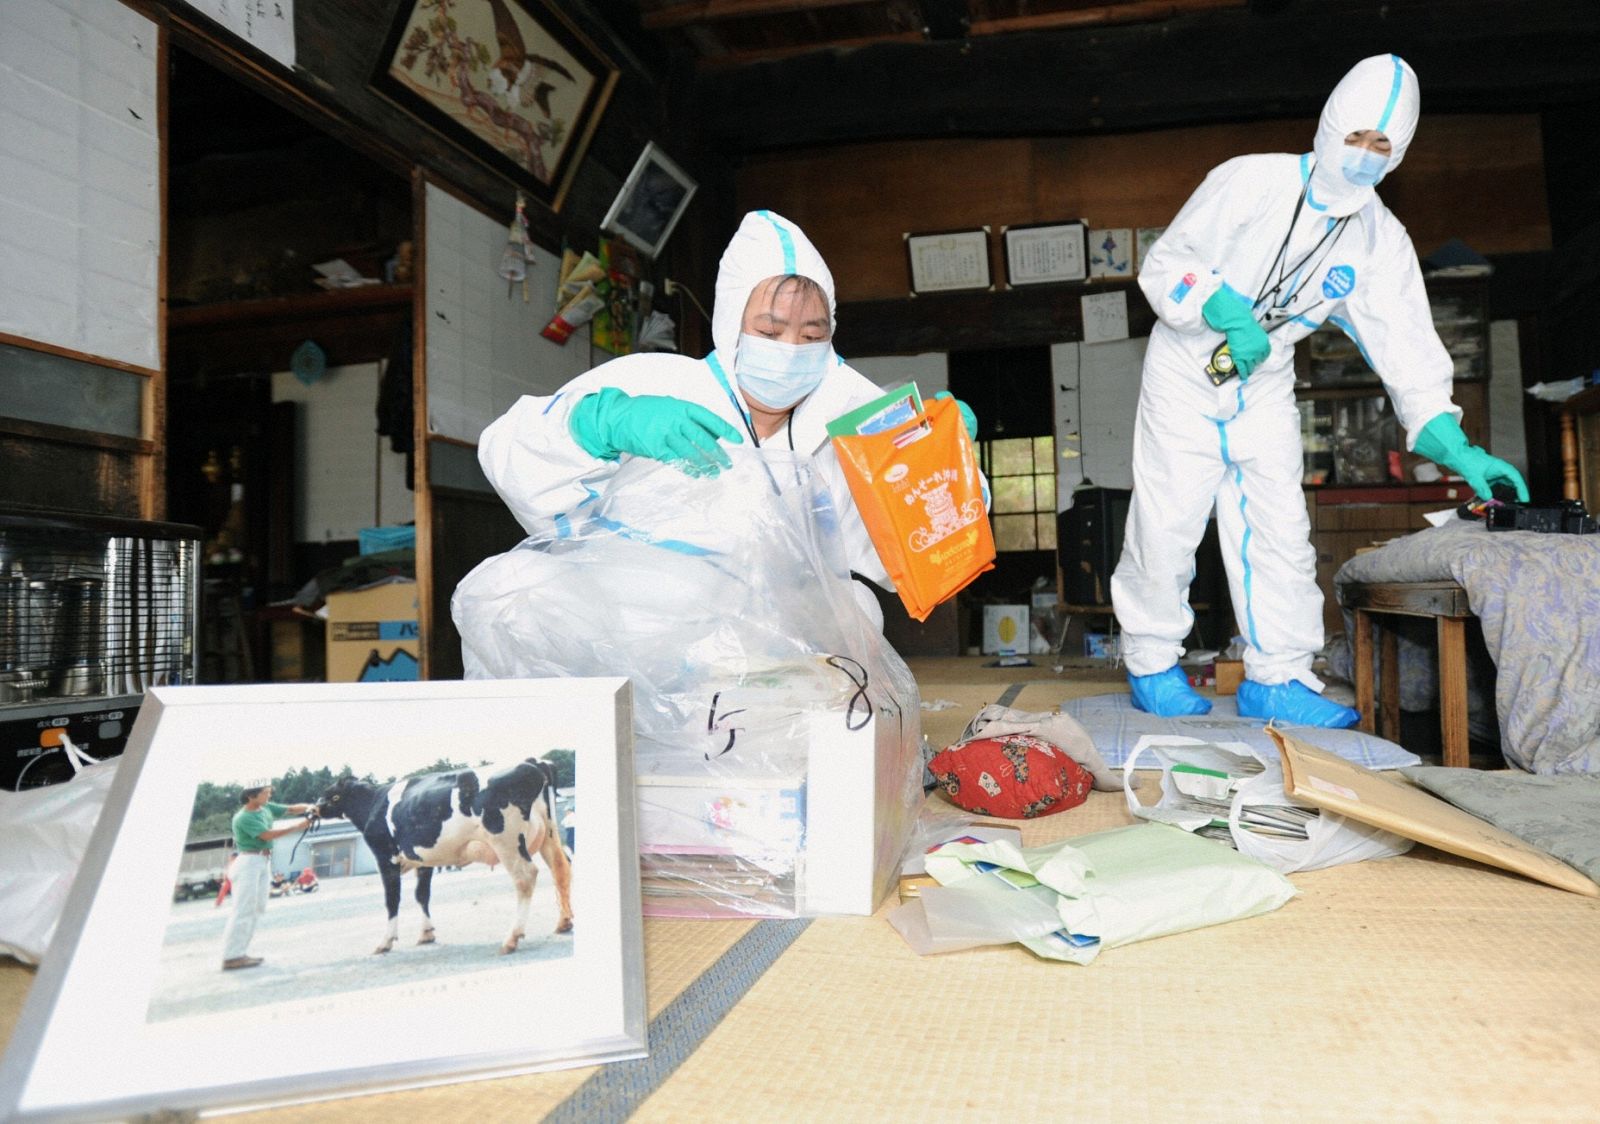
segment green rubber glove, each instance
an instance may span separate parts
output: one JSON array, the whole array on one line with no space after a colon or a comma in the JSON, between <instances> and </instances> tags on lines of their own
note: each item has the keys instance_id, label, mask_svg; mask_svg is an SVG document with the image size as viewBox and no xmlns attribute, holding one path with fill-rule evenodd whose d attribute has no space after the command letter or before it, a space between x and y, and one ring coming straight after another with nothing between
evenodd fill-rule
<instances>
[{"instance_id":1,"label":"green rubber glove","mask_svg":"<svg viewBox=\"0 0 1600 1124\"><path fill-rule=\"evenodd\" d=\"M1517 469L1505 461L1491 455L1480 447L1471 445L1456 419L1450 413L1441 413L1426 424L1417 435L1413 448L1416 453L1449 469L1464 478L1481 499L1491 499L1493 486L1499 484L1515 487L1520 502L1528 502L1529 494L1526 484Z\"/></svg>"},{"instance_id":2,"label":"green rubber glove","mask_svg":"<svg viewBox=\"0 0 1600 1124\"><path fill-rule=\"evenodd\" d=\"M1235 366L1242 380L1247 379L1256 366L1268 357L1271 347L1268 336L1255 319L1251 302L1236 291L1224 285L1209 297L1202 307L1202 314L1208 325L1225 335Z\"/></svg>"},{"instance_id":3,"label":"green rubber glove","mask_svg":"<svg viewBox=\"0 0 1600 1124\"><path fill-rule=\"evenodd\" d=\"M954 399L964 423L971 440L976 441L978 436L978 423L974 412L968 404L959 399ZM948 399L953 399L953 395L948 391L941 391L935 394L935 400Z\"/></svg>"},{"instance_id":4,"label":"green rubber glove","mask_svg":"<svg viewBox=\"0 0 1600 1124\"><path fill-rule=\"evenodd\" d=\"M605 459L615 459L623 452L672 464L690 476L714 476L732 463L719 443L719 438L742 444L742 435L719 416L699 405L669 396L631 396L613 386L583 398L571 414L568 424L575 439L590 455Z\"/></svg>"}]
</instances>

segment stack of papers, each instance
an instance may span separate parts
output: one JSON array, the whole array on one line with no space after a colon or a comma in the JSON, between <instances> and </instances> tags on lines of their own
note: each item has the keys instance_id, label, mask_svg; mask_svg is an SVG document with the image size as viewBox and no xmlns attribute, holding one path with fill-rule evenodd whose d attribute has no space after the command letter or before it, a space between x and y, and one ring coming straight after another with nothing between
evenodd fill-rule
<instances>
[{"instance_id":1,"label":"stack of papers","mask_svg":"<svg viewBox=\"0 0 1600 1124\"><path fill-rule=\"evenodd\" d=\"M1263 766L1255 759L1228 753L1225 758L1219 753L1214 767L1181 763L1172 766L1170 775L1177 794L1163 801L1162 808L1185 817L1181 824L1198 835L1235 845L1229 823L1234 791L1241 782L1263 772ZM1308 837L1308 824L1320 814L1318 809L1278 803L1268 804L1243 803L1240 807L1238 822L1240 829L1275 838L1304 839Z\"/></svg>"},{"instance_id":2,"label":"stack of papers","mask_svg":"<svg viewBox=\"0 0 1600 1124\"><path fill-rule=\"evenodd\" d=\"M644 318L639 327L635 342L636 351L676 351L675 324L671 317L659 311L652 311Z\"/></svg>"},{"instance_id":3,"label":"stack of papers","mask_svg":"<svg viewBox=\"0 0 1600 1124\"><path fill-rule=\"evenodd\" d=\"M328 290L354 288L380 284L380 279L362 276L356 268L343 259L333 259L329 261L314 264L313 269L322 276L313 279L318 286Z\"/></svg>"}]
</instances>

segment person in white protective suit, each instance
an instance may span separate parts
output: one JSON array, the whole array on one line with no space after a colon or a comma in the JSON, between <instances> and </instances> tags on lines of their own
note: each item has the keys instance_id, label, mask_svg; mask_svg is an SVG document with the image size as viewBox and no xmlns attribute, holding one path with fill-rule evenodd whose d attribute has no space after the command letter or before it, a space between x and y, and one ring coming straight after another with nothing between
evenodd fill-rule
<instances>
[{"instance_id":1,"label":"person in white protective suit","mask_svg":"<svg viewBox=\"0 0 1600 1124\"><path fill-rule=\"evenodd\" d=\"M1243 155L1215 167L1155 244L1138 280L1158 318L1146 351L1133 451L1133 492L1122 554L1110 584L1135 706L1158 715L1203 714L1210 709L1177 665L1194 618L1188 603L1194 556L1214 504L1235 613L1246 643L1244 681L1236 696L1240 715L1337 728L1356 723L1358 712L1325 698L1311 662L1323 643L1322 606L1302 489L1302 454L1292 366L1294 343L1327 322L1349 335L1382 380L1413 450L1462 475L1486 499L1497 484L1527 499L1526 485L1513 467L1467 442L1451 399L1452 362L1436 333L1414 248L1403 226L1376 196L1373 185L1399 165L1417 127L1420 102L1417 76L1401 58L1386 54L1361 60L1336 86L1321 115L1312 153Z\"/></svg>"},{"instance_id":2,"label":"person in white protective suit","mask_svg":"<svg viewBox=\"0 0 1600 1124\"><path fill-rule=\"evenodd\" d=\"M713 352L701 360L674 354L640 354L618 358L585 373L550 396L525 396L482 433L478 459L489 480L528 534L550 536L592 502L625 457L649 457L695 475L716 474L731 463L720 442L765 444L813 455L837 512L847 562L853 573L890 591L894 588L859 516L828 443L827 422L882 395L881 389L849 366L832 349L836 295L831 272L816 249L796 224L764 209L746 214L719 263L712 319ZM881 631L883 617L875 596L859 581L851 583L861 608ZM969 430L977 428L963 404Z\"/></svg>"}]
</instances>

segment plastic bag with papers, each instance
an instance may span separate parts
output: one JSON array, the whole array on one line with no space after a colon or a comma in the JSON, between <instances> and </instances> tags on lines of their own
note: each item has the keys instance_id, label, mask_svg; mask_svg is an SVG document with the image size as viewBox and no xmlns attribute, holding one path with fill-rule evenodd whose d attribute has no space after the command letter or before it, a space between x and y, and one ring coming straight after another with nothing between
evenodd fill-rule
<instances>
[{"instance_id":1,"label":"plastic bag with papers","mask_svg":"<svg viewBox=\"0 0 1600 1124\"><path fill-rule=\"evenodd\" d=\"M835 508L813 460L790 451L729 447L732 466L713 478L695 478L646 458L627 459L596 496L553 529L479 565L458 587L452 605L469 677L626 676L632 679L642 877L646 914L661 916L781 916L871 912L892 887L920 800L920 706L913 677L864 610L872 595L849 577Z\"/></svg>"},{"instance_id":2,"label":"plastic bag with papers","mask_svg":"<svg viewBox=\"0 0 1600 1124\"><path fill-rule=\"evenodd\" d=\"M0 946L0 952L28 963L38 963L54 934L63 908L112 783L120 757L101 762L80 751L65 737L58 751L66 755L76 775L61 783L14 791L0 790Z\"/></svg>"},{"instance_id":3,"label":"plastic bag with papers","mask_svg":"<svg viewBox=\"0 0 1600 1124\"><path fill-rule=\"evenodd\" d=\"M1143 824L1094 833L1039 847L1022 848L1008 842L946 844L925 857L927 872L940 882L890 914L889 920L916 952L927 954L997 943L1019 942L1043 958L1088 964L1105 949L1271 912L1297 893L1283 876L1257 861L1167 825Z\"/></svg>"},{"instance_id":4,"label":"plastic bag with papers","mask_svg":"<svg viewBox=\"0 0 1600 1124\"><path fill-rule=\"evenodd\" d=\"M1400 855L1412 848L1411 840L1298 801L1286 794L1281 764L1277 755L1242 743L1211 744L1176 735L1149 735L1140 740L1124 765L1125 792L1130 812L1145 819L1162 822L1228 843L1243 853L1285 873ZM1133 789L1132 773L1147 751L1162 770L1160 796L1155 805L1142 805Z\"/></svg>"}]
</instances>

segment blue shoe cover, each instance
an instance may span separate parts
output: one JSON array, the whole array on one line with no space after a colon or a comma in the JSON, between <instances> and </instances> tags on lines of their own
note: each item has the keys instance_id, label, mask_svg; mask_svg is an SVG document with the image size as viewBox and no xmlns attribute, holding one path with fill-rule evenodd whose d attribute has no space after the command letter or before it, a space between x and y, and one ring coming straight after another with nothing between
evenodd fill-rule
<instances>
[{"instance_id":1,"label":"blue shoe cover","mask_svg":"<svg viewBox=\"0 0 1600 1124\"><path fill-rule=\"evenodd\" d=\"M1325 698L1297 680L1269 686L1246 678L1239 686L1236 699L1238 713L1244 717L1276 720L1287 724L1328 728L1343 728L1356 725L1360 718L1358 711Z\"/></svg>"},{"instance_id":2,"label":"blue shoe cover","mask_svg":"<svg viewBox=\"0 0 1600 1124\"><path fill-rule=\"evenodd\" d=\"M1142 676L1129 675L1133 704L1137 709L1162 717L1174 717L1188 715L1203 715L1210 712L1212 704L1195 692L1181 668L1175 665L1163 672Z\"/></svg>"}]
</instances>

